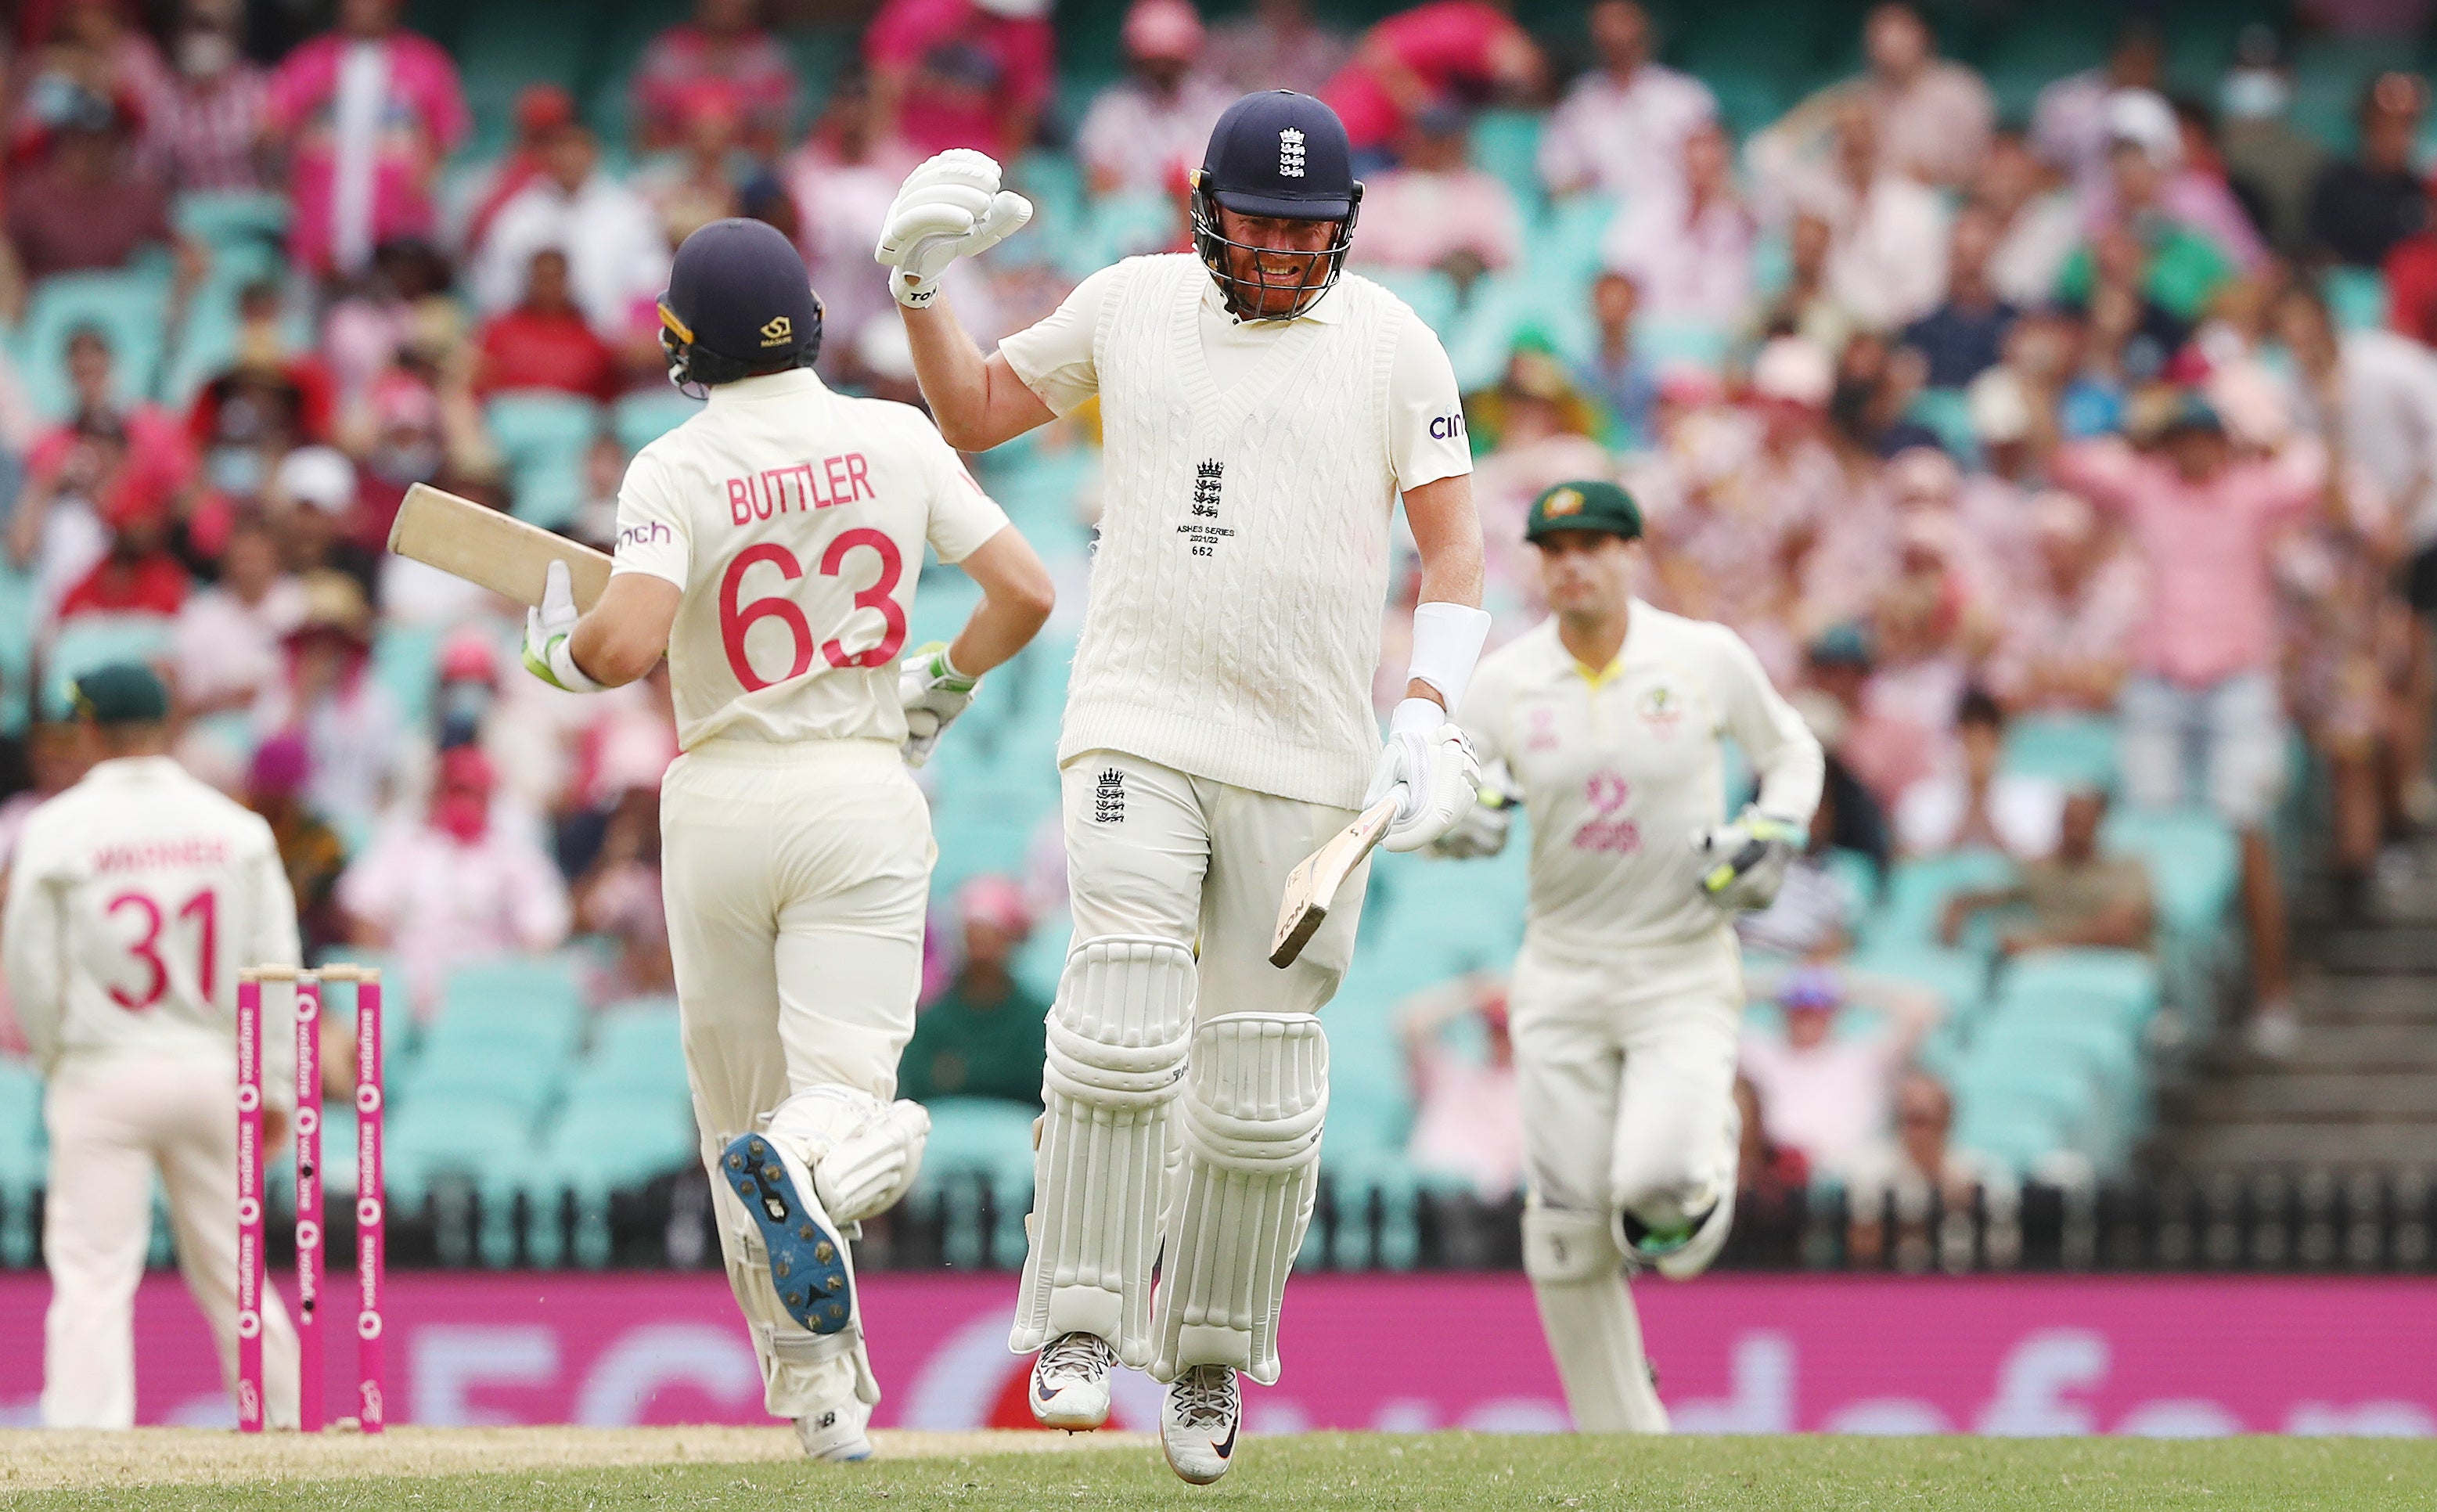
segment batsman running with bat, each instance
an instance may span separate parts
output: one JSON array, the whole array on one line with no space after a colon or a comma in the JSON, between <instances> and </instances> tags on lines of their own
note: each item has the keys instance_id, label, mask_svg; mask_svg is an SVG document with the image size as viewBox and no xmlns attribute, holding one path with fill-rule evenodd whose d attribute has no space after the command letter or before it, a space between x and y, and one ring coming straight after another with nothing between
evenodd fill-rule
<instances>
[{"instance_id":1,"label":"batsman running with bat","mask_svg":"<svg viewBox=\"0 0 2437 1512\"><path fill-rule=\"evenodd\" d=\"M1493 855L1503 847L1513 813L1504 797L1518 796L1531 818L1530 912L1507 1002L1527 1149L1524 1263L1577 1428L1587 1432L1666 1432L1625 1276L1648 1267L1677 1280L1698 1275L1718 1253L1731 1225L1741 1129L1732 1094L1744 992L1732 916L1771 902L1821 795L1821 748L1733 630L1654 609L1631 593L1643 520L1632 498L1610 483L1584 482L1552 487L1531 505L1525 536L1537 550L1551 618L1485 659L1460 712L1487 771L1483 799L1434 848L1443 855ZM1722 742L1735 740L1761 779L1757 800L1728 824Z\"/></svg>"},{"instance_id":2,"label":"batsman running with bat","mask_svg":"<svg viewBox=\"0 0 2437 1512\"><path fill-rule=\"evenodd\" d=\"M807 1453L823 1460L865 1458L873 1380L846 1241L854 1223L893 1204L915 1178L929 1122L920 1105L893 1099L899 1056L913 1029L933 844L925 802L908 773L970 701L977 679L1024 647L1048 616L1053 593L1043 566L919 410L832 393L814 373L822 312L794 245L766 223L728 219L697 229L677 251L660 312L673 381L708 390L706 409L639 452L622 482L613 571L596 605L578 616L566 564L552 563L544 601L528 618L526 665L556 687L586 693L640 678L666 653L683 752L662 781L663 885L688 1070L730 1286L749 1326L772 1415L793 1419ZM953 645L903 652L925 543L974 579L984 595Z\"/></svg>"},{"instance_id":3,"label":"batsman running with bat","mask_svg":"<svg viewBox=\"0 0 2437 1512\"><path fill-rule=\"evenodd\" d=\"M1189 1483L1223 1475L1239 1434L1238 1371L1273 1383L1284 1282L1312 1210L1327 1088L1322 1009L1351 960L1359 904L1335 907L1297 961L1280 971L1266 958L1288 873L1373 800L1401 796L1384 843L1398 851L1427 845L1474 804L1475 763L1448 711L1459 706L1488 628L1479 605L1482 558L1458 391L1443 346L1410 308L1372 281L1341 274L1361 199L1343 125L1321 101L1284 91L1247 96L1221 115L1191 188L1194 254L1131 257L1087 278L1051 316L983 356L938 293L943 271L1019 227L1031 212L979 152L941 153L904 181L877 250L904 315L920 383L946 437L969 450L996 446L1098 396L1105 442L1105 514L1059 752L1075 940L1051 1014L1030 1239L1010 1347L1037 1351L1030 1401L1043 1424L1088 1430L1107 1419L1113 1366L1144 1368L1167 1384L1160 1426L1168 1464ZM1383 753L1370 703L1398 495L1423 562L1410 678Z\"/></svg>"}]
</instances>

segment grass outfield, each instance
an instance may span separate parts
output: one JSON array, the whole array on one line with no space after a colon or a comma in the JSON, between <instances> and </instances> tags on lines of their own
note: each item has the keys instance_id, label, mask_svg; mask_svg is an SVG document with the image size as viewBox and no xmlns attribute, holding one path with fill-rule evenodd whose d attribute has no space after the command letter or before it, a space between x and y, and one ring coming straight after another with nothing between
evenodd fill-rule
<instances>
[{"instance_id":1,"label":"grass outfield","mask_svg":"<svg viewBox=\"0 0 2437 1512\"><path fill-rule=\"evenodd\" d=\"M1608 1509L2054 1508L2437 1508L2437 1444L2385 1440L2243 1439L2204 1441L1766 1438L1637 1440L1558 1436L1316 1434L1247 1440L1227 1481L1203 1490L1175 1481L1148 1441L1021 1433L880 1433L880 1460L850 1468L810 1464L796 1454L787 1430L406 1431L377 1440L332 1435L309 1444L201 1431L143 1431L119 1436L0 1433L0 1505L33 1512L91 1508L295 1510L299 1512L453 1512L459 1508L680 1509L1174 1507L1192 1503L1254 1508L1390 1508L1508 1507Z\"/></svg>"}]
</instances>

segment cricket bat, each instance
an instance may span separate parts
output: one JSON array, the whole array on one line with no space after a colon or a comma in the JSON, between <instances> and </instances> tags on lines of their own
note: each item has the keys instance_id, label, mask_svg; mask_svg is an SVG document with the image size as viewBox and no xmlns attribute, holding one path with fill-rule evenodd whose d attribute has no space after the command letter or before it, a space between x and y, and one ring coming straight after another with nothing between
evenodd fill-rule
<instances>
[{"instance_id":1,"label":"cricket bat","mask_svg":"<svg viewBox=\"0 0 2437 1512\"><path fill-rule=\"evenodd\" d=\"M1293 964L1325 919L1341 886L1379 843L1399 807L1400 787L1361 813L1353 822L1293 868L1285 885L1270 958L1272 967L1283 968Z\"/></svg>"},{"instance_id":2,"label":"cricket bat","mask_svg":"<svg viewBox=\"0 0 2437 1512\"><path fill-rule=\"evenodd\" d=\"M423 563L533 607L541 603L548 565L554 560L567 562L577 609L588 609L607 586L612 560L602 553L487 506L420 483L410 487L389 533L387 547L392 553Z\"/></svg>"}]
</instances>

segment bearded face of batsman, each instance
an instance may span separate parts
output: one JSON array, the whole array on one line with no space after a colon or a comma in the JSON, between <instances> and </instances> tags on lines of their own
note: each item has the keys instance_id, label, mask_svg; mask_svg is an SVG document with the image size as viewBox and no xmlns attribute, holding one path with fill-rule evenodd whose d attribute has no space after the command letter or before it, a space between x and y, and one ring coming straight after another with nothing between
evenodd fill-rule
<instances>
[{"instance_id":1,"label":"bearded face of batsman","mask_svg":"<svg viewBox=\"0 0 2437 1512\"><path fill-rule=\"evenodd\" d=\"M969 450L990 447L1098 397L1106 449L1102 530L1060 749L1075 939L1051 1019L1029 1251L1011 1347L1038 1351L1030 1399L1043 1424L1085 1430L1107 1419L1113 1367L1145 1368L1168 1385L1160 1425L1169 1464L1188 1482L1213 1482L1228 1468L1240 1417L1236 1373L1276 1380L1284 1283L1311 1213L1327 1095L1325 1038L1317 1016L1349 964L1359 904L1337 907L1289 968L1267 963L1286 875L1371 801L1399 795L1389 848L1419 848L1473 803L1475 766L1451 719L1485 636L1468 450L1453 373L1436 338L1390 292L1341 269L1361 201L1342 124L1317 99L1274 91L1243 98L1221 117L1193 185L1194 255L1135 257L1088 277L1057 312L984 358L946 310L938 281L949 263L1018 227L1030 211L978 153L943 153L907 179L882 243L925 393L947 438ZM1399 496L1423 561L1411 677L1383 751L1369 702ZM1359 873L1338 894L1359 900Z\"/></svg>"}]
</instances>

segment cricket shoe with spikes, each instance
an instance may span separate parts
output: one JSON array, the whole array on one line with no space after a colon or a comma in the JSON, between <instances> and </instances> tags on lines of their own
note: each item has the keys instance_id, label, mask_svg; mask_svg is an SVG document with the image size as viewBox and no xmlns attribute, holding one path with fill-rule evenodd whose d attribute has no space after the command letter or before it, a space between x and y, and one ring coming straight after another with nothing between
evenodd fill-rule
<instances>
[{"instance_id":1,"label":"cricket shoe with spikes","mask_svg":"<svg viewBox=\"0 0 2437 1512\"><path fill-rule=\"evenodd\" d=\"M1031 1379L1030 1405L1033 1415L1043 1426L1077 1432L1098 1429L1106 1422L1111 1411L1110 1374L1115 1363L1115 1351L1103 1338L1087 1332L1068 1332L1050 1341L1036 1357Z\"/></svg>"},{"instance_id":2,"label":"cricket shoe with spikes","mask_svg":"<svg viewBox=\"0 0 2437 1512\"><path fill-rule=\"evenodd\" d=\"M1235 1370L1223 1365L1203 1364L1186 1367L1167 1388L1161 1415L1161 1436L1165 1455L1173 1471L1188 1484L1210 1485L1227 1473L1238 1437L1241 1414L1241 1398Z\"/></svg>"},{"instance_id":3,"label":"cricket shoe with spikes","mask_svg":"<svg viewBox=\"0 0 2437 1512\"><path fill-rule=\"evenodd\" d=\"M798 1437L808 1457L818 1461L852 1462L869 1459L873 1450L865 1431L870 1410L858 1401L793 1419Z\"/></svg>"},{"instance_id":4,"label":"cricket shoe with spikes","mask_svg":"<svg viewBox=\"0 0 2437 1512\"><path fill-rule=\"evenodd\" d=\"M773 1288L790 1318L817 1335L838 1335L856 1325L856 1294L850 1257L846 1242L819 1202L809 1169L781 1142L759 1134L740 1135L727 1146L721 1157L721 1174L758 1226L767 1257Z\"/></svg>"}]
</instances>

